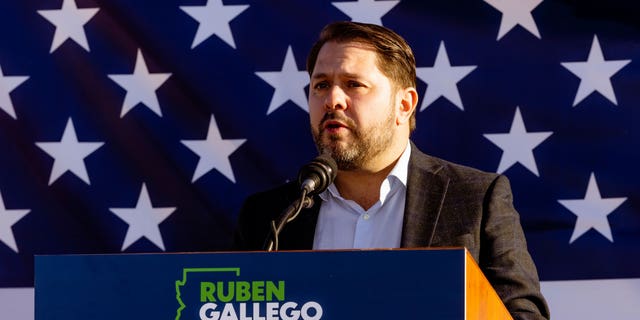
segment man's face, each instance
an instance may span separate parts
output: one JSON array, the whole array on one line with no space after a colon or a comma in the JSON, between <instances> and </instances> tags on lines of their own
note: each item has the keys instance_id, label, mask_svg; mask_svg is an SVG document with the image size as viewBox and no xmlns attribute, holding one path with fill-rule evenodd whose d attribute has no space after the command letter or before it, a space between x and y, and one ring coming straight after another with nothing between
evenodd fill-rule
<instances>
[{"instance_id":1,"label":"man's face","mask_svg":"<svg viewBox=\"0 0 640 320\"><path fill-rule=\"evenodd\" d=\"M398 103L396 91L390 80L377 68L375 51L359 43L342 43L328 42L320 49L310 83L309 106L311 128L315 143L321 153L329 153L336 161L340 170L352 170L362 168L367 162L383 154L393 142L396 130L396 115L394 105Z\"/></svg>"}]
</instances>

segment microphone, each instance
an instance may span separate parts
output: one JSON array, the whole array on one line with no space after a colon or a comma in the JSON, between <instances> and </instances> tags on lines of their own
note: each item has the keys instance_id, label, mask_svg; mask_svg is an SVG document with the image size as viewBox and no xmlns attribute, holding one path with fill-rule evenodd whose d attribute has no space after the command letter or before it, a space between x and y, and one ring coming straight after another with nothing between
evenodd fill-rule
<instances>
[{"instance_id":1,"label":"microphone","mask_svg":"<svg viewBox=\"0 0 640 320\"><path fill-rule=\"evenodd\" d=\"M336 177L338 169L335 160L328 155L322 154L301 168L298 175L298 181L300 185L300 190L304 190L309 195L313 195L321 193L326 190Z\"/></svg>"}]
</instances>

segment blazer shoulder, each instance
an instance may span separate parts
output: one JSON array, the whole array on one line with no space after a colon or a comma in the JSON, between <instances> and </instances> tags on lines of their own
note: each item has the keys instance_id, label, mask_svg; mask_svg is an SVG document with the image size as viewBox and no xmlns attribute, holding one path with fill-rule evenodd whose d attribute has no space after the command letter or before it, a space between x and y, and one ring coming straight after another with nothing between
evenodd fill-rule
<instances>
[{"instance_id":1,"label":"blazer shoulder","mask_svg":"<svg viewBox=\"0 0 640 320\"><path fill-rule=\"evenodd\" d=\"M266 200L269 202L289 202L299 195L298 188L296 182L287 182L289 183L282 184L263 191L257 192L250 195L246 198L246 203L251 203L256 202L261 203Z\"/></svg>"},{"instance_id":2,"label":"blazer shoulder","mask_svg":"<svg viewBox=\"0 0 640 320\"><path fill-rule=\"evenodd\" d=\"M485 181L490 182L495 180L502 175L496 173L484 171L479 169L445 160L434 156L428 155L416 148L413 148L410 164L414 169L425 171L447 178L453 182L470 181Z\"/></svg>"},{"instance_id":3,"label":"blazer shoulder","mask_svg":"<svg viewBox=\"0 0 640 320\"><path fill-rule=\"evenodd\" d=\"M252 194L247 197L244 202L237 217L236 225L233 242L233 249L238 250L259 250L263 249L265 240L270 231L270 222L278 217L281 212L290 202L288 199L294 195L296 190L296 183L287 183L268 190Z\"/></svg>"}]
</instances>

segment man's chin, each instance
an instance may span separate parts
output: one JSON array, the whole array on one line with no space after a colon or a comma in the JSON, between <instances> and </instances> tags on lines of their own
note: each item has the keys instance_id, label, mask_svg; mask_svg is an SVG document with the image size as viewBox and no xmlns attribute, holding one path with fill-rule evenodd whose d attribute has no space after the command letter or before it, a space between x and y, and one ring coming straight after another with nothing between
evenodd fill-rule
<instances>
[{"instance_id":1,"label":"man's chin","mask_svg":"<svg viewBox=\"0 0 640 320\"><path fill-rule=\"evenodd\" d=\"M334 154L342 154L352 149L351 145L344 141L333 140L329 141L325 141L322 145L321 148L325 153Z\"/></svg>"}]
</instances>

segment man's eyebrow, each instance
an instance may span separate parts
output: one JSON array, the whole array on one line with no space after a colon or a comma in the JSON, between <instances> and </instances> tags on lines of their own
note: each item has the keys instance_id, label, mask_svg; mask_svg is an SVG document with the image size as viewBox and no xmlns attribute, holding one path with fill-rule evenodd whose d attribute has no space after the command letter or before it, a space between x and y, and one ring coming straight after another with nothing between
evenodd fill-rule
<instances>
[{"instance_id":1,"label":"man's eyebrow","mask_svg":"<svg viewBox=\"0 0 640 320\"><path fill-rule=\"evenodd\" d=\"M339 75L340 77L351 78L357 78L361 77L357 74L353 73L348 73L344 72L346 73L340 73ZM319 79L328 77L326 73L317 73L319 74L315 74L310 78L315 79Z\"/></svg>"},{"instance_id":2,"label":"man's eyebrow","mask_svg":"<svg viewBox=\"0 0 640 320\"><path fill-rule=\"evenodd\" d=\"M324 73L319 73L317 74L313 74L311 78L314 79L326 78L328 76Z\"/></svg>"}]
</instances>

